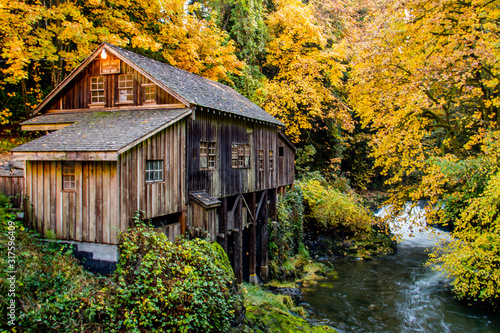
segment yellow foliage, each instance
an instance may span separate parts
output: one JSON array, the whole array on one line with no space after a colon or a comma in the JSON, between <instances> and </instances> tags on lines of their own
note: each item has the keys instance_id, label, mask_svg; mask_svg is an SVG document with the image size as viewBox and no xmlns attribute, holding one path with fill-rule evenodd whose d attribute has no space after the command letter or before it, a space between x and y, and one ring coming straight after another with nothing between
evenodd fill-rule
<instances>
[{"instance_id":1,"label":"yellow foliage","mask_svg":"<svg viewBox=\"0 0 500 333\"><path fill-rule=\"evenodd\" d=\"M487 131L498 129L499 124L498 99L500 64L499 26L500 8L497 3L485 0L471 1L427 1L419 0L385 2L385 6L373 14L362 33L358 34L354 44L353 73L349 91L355 111L361 116L362 124L377 130L373 143L376 164L390 177L389 184L401 185L400 190L406 192L403 200L426 198L441 195L436 188L429 190L424 188L432 184L434 175L439 178L428 163L430 157L452 155L460 159L471 154L475 154ZM420 181L424 175L422 186L405 186L409 179ZM396 202L401 206L405 202Z\"/></svg>"},{"instance_id":2,"label":"yellow foliage","mask_svg":"<svg viewBox=\"0 0 500 333\"><path fill-rule=\"evenodd\" d=\"M317 22L313 5L304 5L300 0L277 0L276 5L276 11L267 16L267 22L272 38L267 47L266 65L276 70L276 75L264 84L263 108L284 122L287 127L286 134L295 142L299 142L299 136L306 130L311 129L313 118L326 119L333 119L345 129L351 129L353 125L350 115L347 109L333 93L337 90L342 89L342 79L345 68L341 61L345 59L345 46L339 42L331 47L327 45L327 36Z\"/></svg>"}]
</instances>

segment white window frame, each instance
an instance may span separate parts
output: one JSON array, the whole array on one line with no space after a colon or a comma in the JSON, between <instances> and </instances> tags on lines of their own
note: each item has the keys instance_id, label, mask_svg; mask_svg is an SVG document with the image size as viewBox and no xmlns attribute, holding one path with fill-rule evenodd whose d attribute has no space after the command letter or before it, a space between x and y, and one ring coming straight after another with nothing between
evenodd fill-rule
<instances>
[{"instance_id":1,"label":"white window frame","mask_svg":"<svg viewBox=\"0 0 500 333\"><path fill-rule=\"evenodd\" d=\"M118 75L118 103L130 103L130 104L134 102L133 85L133 74L120 74L122 75Z\"/></svg>"},{"instance_id":2,"label":"white window frame","mask_svg":"<svg viewBox=\"0 0 500 333\"><path fill-rule=\"evenodd\" d=\"M148 160L146 161L145 172L145 177L146 183L150 183L163 182L164 180L164 161L162 160Z\"/></svg>"},{"instance_id":3,"label":"white window frame","mask_svg":"<svg viewBox=\"0 0 500 333\"><path fill-rule=\"evenodd\" d=\"M104 76L96 76L90 78L91 103L93 105L104 105L105 103L105 80Z\"/></svg>"}]
</instances>

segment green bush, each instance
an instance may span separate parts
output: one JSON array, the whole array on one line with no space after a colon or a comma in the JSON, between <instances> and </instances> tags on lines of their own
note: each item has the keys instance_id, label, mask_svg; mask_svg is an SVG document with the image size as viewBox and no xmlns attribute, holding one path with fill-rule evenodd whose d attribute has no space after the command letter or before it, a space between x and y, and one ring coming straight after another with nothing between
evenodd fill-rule
<instances>
[{"instance_id":1,"label":"green bush","mask_svg":"<svg viewBox=\"0 0 500 333\"><path fill-rule=\"evenodd\" d=\"M295 187L279 199L277 210L278 212L278 223L270 221L268 229L269 231L269 247L270 269L271 276L280 280L288 278L294 272L294 267L290 265L290 260L298 251L300 247L303 247L303 217L304 209L302 192L300 187Z\"/></svg>"},{"instance_id":2,"label":"green bush","mask_svg":"<svg viewBox=\"0 0 500 333\"><path fill-rule=\"evenodd\" d=\"M16 315L14 322L23 332L72 332L91 324L91 319L86 312L89 307L93 307L99 301L104 279L99 279L84 271L81 266L76 263L65 247L55 243L42 243L34 232L25 229L22 224L14 220L15 216L4 211L0 215L0 243L4 246L0 248L0 317L5 319L10 311L8 307L12 299L14 300ZM2 320L1 329L13 329L12 325ZM15 296L8 293L12 286L15 291ZM14 281L11 271L16 271Z\"/></svg>"},{"instance_id":3,"label":"green bush","mask_svg":"<svg viewBox=\"0 0 500 333\"><path fill-rule=\"evenodd\" d=\"M230 266L227 256L217 243L212 244L205 240L195 239L190 241L179 237L175 243L169 242L166 236L146 226L142 225L121 235L120 258L116 272L117 294L114 301L120 327L129 332L137 332L155 330L161 331L172 330L179 332L202 332L225 331L230 327L241 301L236 291L234 274Z\"/></svg>"},{"instance_id":4,"label":"green bush","mask_svg":"<svg viewBox=\"0 0 500 333\"><path fill-rule=\"evenodd\" d=\"M312 229L320 229L325 232L332 232L337 233L340 231L358 236L369 235L372 231L372 227L375 222L373 216L357 199L354 195L350 194L342 193L328 185L323 177L316 173L310 173L308 176L297 182L296 187L300 188L302 192L307 211L306 217Z\"/></svg>"}]
</instances>

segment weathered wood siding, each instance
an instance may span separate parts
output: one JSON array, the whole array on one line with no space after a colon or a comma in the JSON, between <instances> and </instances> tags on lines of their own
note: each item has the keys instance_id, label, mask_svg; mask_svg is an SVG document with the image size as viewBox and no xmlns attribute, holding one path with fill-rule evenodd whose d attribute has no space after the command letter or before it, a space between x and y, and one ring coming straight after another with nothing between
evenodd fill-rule
<instances>
[{"instance_id":1,"label":"weathered wood siding","mask_svg":"<svg viewBox=\"0 0 500 333\"><path fill-rule=\"evenodd\" d=\"M7 196L12 196L11 201L15 208L19 208L21 205L22 198L24 195L24 176L0 176L0 192Z\"/></svg>"},{"instance_id":2,"label":"weathered wood siding","mask_svg":"<svg viewBox=\"0 0 500 333\"><path fill-rule=\"evenodd\" d=\"M278 137L276 153L276 157L275 157L277 168L277 186L279 187L293 184L295 179L295 166L294 162L295 158L295 153L288 144L282 138ZM279 154L281 150L283 154Z\"/></svg>"},{"instance_id":3,"label":"weathered wood siding","mask_svg":"<svg viewBox=\"0 0 500 333\"><path fill-rule=\"evenodd\" d=\"M119 156L120 188L120 211L122 224L121 229L126 229L129 225L135 212L140 210L145 212L148 218L156 217L179 212L185 210L186 198L185 172L186 168L186 155L185 151L186 143L186 120L178 122L146 140ZM164 181L151 183L145 181L145 169L147 160L164 160Z\"/></svg>"},{"instance_id":4,"label":"weathered wood siding","mask_svg":"<svg viewBox=\"0 0 500 333\"><path fill-rule=\"evenodd\" d=\"M215 241L219 232L219 221L216 208L206 209L196 203L192 202L190 206L191 216L191 220L192 220L190 224L191 232L194 236L203 237L201 238L209 237L211 241Z\"/></svg>"},{"instance_id":5,"label":"weathered wood siding","mask_svg":"<svg viewBox=\"0 0 500 333\"><path fill-rule=\"evenodd\" d=\"M43 235L47 236L49 231L58 239L91 242L116 244L120 227L119 202L117 194L119 190L119 182L116 162L72 162L75 167L76 190L62 190L62 170L64 162L48 161L26 161L26 193L32 205L28 217L33 228Z\"/></svg>"},{"instance_id":6,"label":"weathered wood siding","mask_svg":"<svg viewBox=\"0 0 500 333\"><path fill-rule=\"evenodd\" d=\"M201 110L196 110L195 120L189 119L188 132L189 140L187 149L189 165L188 176L188 191L205 191L216 197L226 197L244 193L248 193L276 187L278 185L277 178L277 128L259 123L222 115L219 111ZM216 169L200 169L200 141L217 142L217 147ZM250 168L232 168L232 144L249 144L251 151ZM259 149L264 152L264 165L263 170L259 170ZM274 168L270 170L269 155L269 150L273 150L274 158Z\"/></svg>"},{"instance_id":7,"label":"weathered wood siding","mask_svg":"<svg viewBox=\"0 0 500 333\"><path fill-rule=\"evenodd\" d=\"M151 84L150 80L121 60L120 69L121 73L115 74L107 74L103 75L105 82L105 103L104 107L137 106L143 104L143 88L140 84ZM54 99L48 106L48 110L73 109L88 109L91 101L90 82L90 77L100 76L100 65L101 59L98 57L93 61L77 75L72 84L64 88ZM118 93L118 74L134 74L133 92L134 100L133 104L119 104ZM176 104L180 103L177 99L157 87L157 104ZM108 53L108 60L114 60L118 59L113 55Z\"/></svg>"}]
</instances>

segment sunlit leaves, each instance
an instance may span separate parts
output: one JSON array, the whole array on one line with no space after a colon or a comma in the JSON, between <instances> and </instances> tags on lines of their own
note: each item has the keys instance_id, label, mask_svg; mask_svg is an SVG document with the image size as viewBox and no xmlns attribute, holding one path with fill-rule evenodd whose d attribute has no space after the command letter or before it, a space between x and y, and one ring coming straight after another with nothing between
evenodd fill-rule
<instances>
[{"instance_id":1,"label":"sunlit leaves","mask_svg":"<svg viewBox=\"0 0 500 333\"><path fill-rule=\"evenodd\" d=\"M335 95L335 89L341 89L343 73L345 68L341 62L345 57L344 45L338 44L331 46L327 45L327 36L322 30L315 18L315 13L313 5L305 5L296 0L278 0L276 4L276 11L268 16L267 24L270 30L271 40L268 44L266 62L270 74L270 79L265 86L265 96L263 104L264 109L277 117L287 125L287 134L297 143L301 135L312 128L314 118L327 119L334 119L338 125L348 129L352 126L352 121L346 109Z\"/></svg>"},{"instance_id":2,"label":"sunlit leaves","mask_svg":"<svg viewBox=\"0 0 500 333\"><path fill-rule=\"evenodd\" d=\"M379 166L392 177L390 183L402 185L409 177L420 177L419 173L424 172L429 157L450 154L460 158L476 154L480 143L486 131L498 128L498 75L500 67L500 50L498 30L499 5L490 1L426 1L415 0L408 2L387 2L387 7L372 17L365 35L359 35L355 48L357 55L354 59L354 77L350 91L352 101L356 110L363 120L363 124L377 130L374 146L374 155Z\"/></svg>"},{"instance_id":3,"label":"sunlit leaves","mask_svg":"<svg viewBox=\"0 0 500 333\"><path fill-rule=\"evenodd\" d=\"M197 6L186 8L183 0L129 0L91 1L59 1L50 6L38 1L12 1L0 0L0 56L7 61L1 68L2 74L1 80L9 91L18 91L23 97L23 103L35 99L28 93L32 86L35 64L40 64L37 75L43 75L47 89L56 85L103 41L119 46L128 48L213 80L231 83L230 74L239 74L243 64L235 57L235 45L224 32L219 29L212 18L198 18L193 12ZM29 117L31 108L26 108L25 117ZM4 105L3 108L13 109L12 105ZM5 109L2 114L9 115Z\"/></svg>"},{"instance_id":4,"label":"sunlit leaves","mask_svg":"<svg viewBox=\"0 0 500 333\"><path fill-rule=\"evenodd\" d=\"M497 215L500 210L498 203L498 135L500 115L499 105L500 43L500 6L498 2L485 0L405 1L385 1L386 7L371 17L365 34L358 34L358 40L354 45L357 55L353 61L354 72L350 92L351 100L364 125L376 131L373 143L373 155L395 189L390 202L402 208L407 201L428 200L428 221L455 225L454 240L440 260L445 270L455 277L454 290L462 297L489 300L498 297L499 272L498 267L499 239Z\"/></svg>"}]
</instances>

